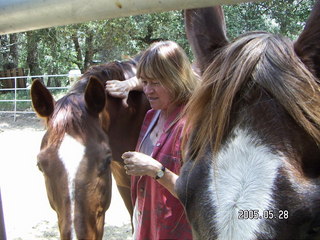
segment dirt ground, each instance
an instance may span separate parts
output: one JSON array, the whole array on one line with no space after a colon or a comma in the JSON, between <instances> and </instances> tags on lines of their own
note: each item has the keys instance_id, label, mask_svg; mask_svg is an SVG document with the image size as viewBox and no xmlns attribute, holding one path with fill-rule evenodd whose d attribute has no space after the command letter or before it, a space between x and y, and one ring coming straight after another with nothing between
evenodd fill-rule
<instances>
[{"instance_id":1,"label":"dirt ground","mask_svg":"<svg viewBox=\"0 0 320 240\"><path fill-rule=\"evenodd\" d=\"M14 121L13 115L4 114L0 114L0 185L7 238L9 240L33 240L58 239L57 218L55 213L50 206L46 194L43 176L36 166L36 156L39 150L41 139L44 133L43 123L33 114L22 114L16 116L16 121ZM111 205L106 214L105 225L104 239L119 240L131 239L131 233L130 218L114 183L113 186L113 193Z\"/></svg>"}]
</instances>

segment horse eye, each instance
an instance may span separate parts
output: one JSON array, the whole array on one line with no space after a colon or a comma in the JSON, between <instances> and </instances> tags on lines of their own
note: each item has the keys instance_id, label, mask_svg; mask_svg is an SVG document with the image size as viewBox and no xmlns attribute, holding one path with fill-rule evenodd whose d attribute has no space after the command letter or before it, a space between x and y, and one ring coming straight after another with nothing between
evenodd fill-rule
<instances>
[{"instance_id":1,"label":"horse eye","mask_svg":"<svg viewBox=\"0 0 320 240\"><path fill-rule=\"evenodd\" d=\"M112 155L110 154L108 154L105 159L105 161L104 159L105 165L110 165L110 164L112 160Z\"/></svg>"},{"instance_id":2,"label":"horse eye","mask_svg":"<svg viewBox=\"0 0 320 240\"><path fill-rule=\"evenodd\" d=\"M112 156L111 154L107 154L103 161L102 162L102 163L99 170L99 175L102 175L106 173L106 171L110 166L112 160Z\"/></svg>"}]
</instances>

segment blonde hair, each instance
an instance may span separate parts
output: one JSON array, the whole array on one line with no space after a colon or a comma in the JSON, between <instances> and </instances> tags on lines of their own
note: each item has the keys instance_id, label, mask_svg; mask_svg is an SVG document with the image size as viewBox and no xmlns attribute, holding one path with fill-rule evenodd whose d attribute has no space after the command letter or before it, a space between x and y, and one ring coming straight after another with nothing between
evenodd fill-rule
<instances>
[{"instance_id":1,"label":"blonde hair","mask_svg":"<svg viewBox=\"0 0 320 240\"><path fill-rule=\"evenodd\" d=\"M137 78L157 80L168 90L173 98L174 103L179 104L185 104L189 99L198 82L198 80L191 67L191 64L184 50L176 43L172 41L160 41L152 44L142 55L137 68Z\"/></svg>"}]
</instances>

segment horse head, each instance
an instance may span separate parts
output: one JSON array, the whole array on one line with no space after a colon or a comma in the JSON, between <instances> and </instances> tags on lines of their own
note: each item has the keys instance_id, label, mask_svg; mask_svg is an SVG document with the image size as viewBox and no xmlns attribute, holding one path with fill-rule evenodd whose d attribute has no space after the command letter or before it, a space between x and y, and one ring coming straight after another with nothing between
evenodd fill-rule
<instances>
[{"instance_id":1,"label":"horse head","mask_svg":"<svg viewBox=\"0 0 320 240\"><path fill-rule=\"evenodd\" d=\"M202 82L191 98L186 109L185 144L185 161L176 187L180 199L184 204L195 236L202 239L318 239L320 235L319 229L320 223L320 185L319 181L320 175L320 110L319 66L320 50L320 1L317 0L303 31L297 40L293 42L285 37L264 32L254 32L243 34L231 42L226 38L223 10L219 7L186 10L185 19L187 36L202 72Z\"/></svg>"},{"instance_id":2,"label":"horse head","mask_svg":"<svg viewBox=\"0 0 320 240\"><path fill-rule=\"evenodd\" d=\"M47 130L42 140L40 152L38 156L38 166L44 175L48 198L51 206L57 213L61 239L72 239L72 237L80 239L102 239L104 224L105 211L109 208L111 197L111 172L110 165L112 157L108 139L98 116L105 111L106 99L104 87L96 78L92 77L86 86L84 94L74 93L69 93L56 102L47 88L38 80L34 81L31 88L32 103L37 114L46 121Z\"/></svg>"}]
</instances>

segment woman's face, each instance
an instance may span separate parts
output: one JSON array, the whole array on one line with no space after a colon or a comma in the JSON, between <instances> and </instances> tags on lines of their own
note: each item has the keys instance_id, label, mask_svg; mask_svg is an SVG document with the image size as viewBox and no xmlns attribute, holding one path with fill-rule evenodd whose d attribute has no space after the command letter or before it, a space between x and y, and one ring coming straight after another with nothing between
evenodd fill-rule
<instances>
[{"instance_id":1,"label":"woman's face","mask_svg":"<svg viewBox=\"0 0 320 240\"><path fill-rule=\"evenodd\" d=\"M168 110L168 109L172 102L172 97L167 89L163 87L163 86L160 82L160 81L153 79L141 79L143 86L143 90L146 96L150 103L152 109L157 110Z\"/></svg>"}]
</instances>

